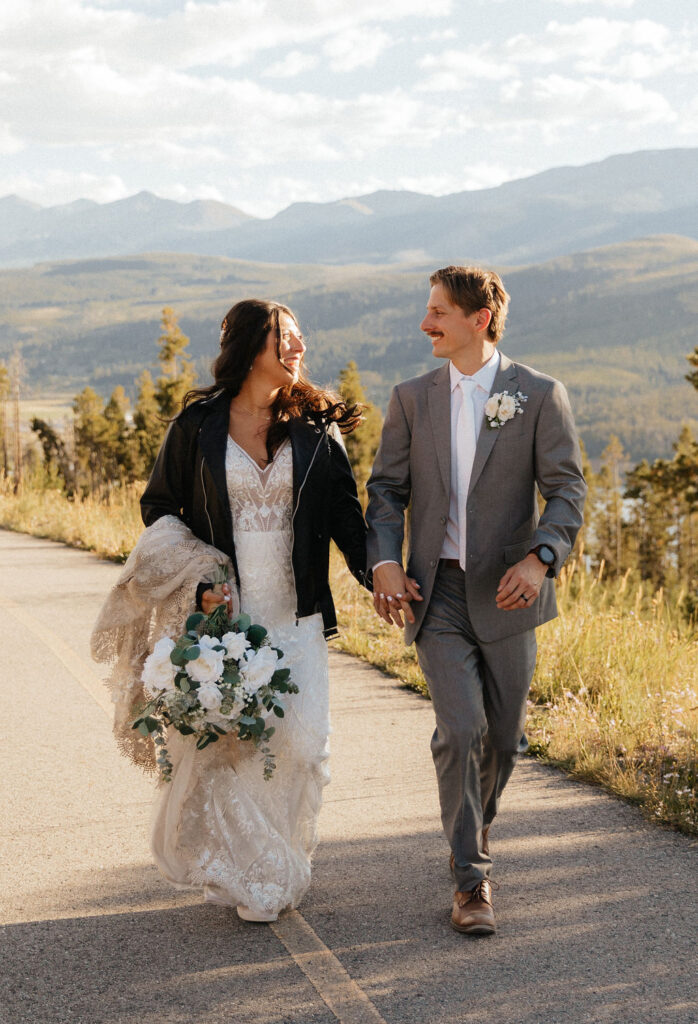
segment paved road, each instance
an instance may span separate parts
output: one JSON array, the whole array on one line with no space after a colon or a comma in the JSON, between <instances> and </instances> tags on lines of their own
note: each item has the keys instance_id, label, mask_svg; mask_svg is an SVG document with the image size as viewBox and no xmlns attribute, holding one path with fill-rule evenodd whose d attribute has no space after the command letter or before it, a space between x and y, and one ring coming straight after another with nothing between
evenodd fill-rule
<instances>
[{"instance_id":1,"label":"paved road","mask_svg":"<svg viewBox=\"0 0 698 1024\"><path fill-rule=\"evenodd\" d=\"M634 809L527 760L518 766L492 834L500 931L489 939L461 937L448 927L451 890L428 744L432 724L430 704L347 655L332 653L332 784L326 792L313 886L300 908L271 927L243 924L234 913L167 886L150 862L147 840L152 783L117 755L111 738L108 702L87 650L91 624L119 568L61 545L0 531L0 612L2 623L2 816L0 824L0 1022L97 1024L337 1024L449 1024L453 1022L686 1024L698 1020L696 992L696 844L678 834L648 826Z\"/></svg>"}]
</instances>

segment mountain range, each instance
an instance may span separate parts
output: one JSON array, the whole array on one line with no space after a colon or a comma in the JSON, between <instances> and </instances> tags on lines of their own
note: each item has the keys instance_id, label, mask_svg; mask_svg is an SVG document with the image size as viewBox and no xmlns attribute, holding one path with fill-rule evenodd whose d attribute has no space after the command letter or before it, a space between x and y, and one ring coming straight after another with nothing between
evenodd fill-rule
<instances>
[{"instance_id":1,"label":"mountain range","mask_svg":"<svg viewBox=\"0 0 698 1024\"><path fill-rule=\"evenodd\" d=\"M211 201L179 203L144 192L116 202L101 204L83 199L63 206L41 207L13 195L0 199L0 266L19 267L46 260L94 258L160 252L182 252L272 263L379 264L474 262L514 265L537 263L563 255L656 234L678 234L698 239L698 149L675 149L618 155L586 166L558 168L490 188L438 197L405 191L383 191L328 203L294 203L270 219L252 218L233 206Z\"/></svg>"},{"instance_id":2,"label":"mountain range","mask_svg":"<svg viewBox=\"0 0 698 1024\"><path fill-rule=\"evenodd\" d=\"M249 296L272 297L288 303L298 316L309 341L308 360L311 376L320 383L332 381L351 358L356 361L369 398L384 407L392 384L435 366L429 344L419 329L428 293L429 263L396 266L272 264L209 256L154 254L40 264L35 267L0 271L0 360L21 348L25 371L25 393L73 395L88 383L105 396L119 383L134 395L134 380L145 366L154 368L162 307L175 308L202 381L216 352L221 318L233 302ZM632 460L668 455L684 421L698 434L698 412L695 393L683 378L689 368L685 358L698 341L698 241L674 235L661 235L595 249L530 266L500 268L511 297L510 321L500 347L510 356L560 378L567 384L580 431L591 456L597 459L613 433L618 435Z\"/></svg>"}]
</instances>

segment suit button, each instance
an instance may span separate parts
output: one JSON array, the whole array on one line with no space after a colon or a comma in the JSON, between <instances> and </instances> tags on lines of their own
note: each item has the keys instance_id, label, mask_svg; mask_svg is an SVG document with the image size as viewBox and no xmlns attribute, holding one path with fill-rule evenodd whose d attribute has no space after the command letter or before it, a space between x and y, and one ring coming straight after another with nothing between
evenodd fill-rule
<instances>
[{"instance_id":1,"label":"suit button","mask_svg":"<svg viewBox=\"0 0 698 1024\"><path fill-rule=\"evenodd\" d=\"M445 516L441 516L440 518L440 522L443 524L444 524L448 521L447 520Z\"/></svg>"},{"instance_id":2,"label":"suit button","mask_svg":"<svg viewBox=\"0 0 698 1024\"><path fill-rule=\"evenodd\" d=\"M436 564L436 560L432 559L430 563L431 568L432 567L435 567L437 563Z\"/></svg>"}]
</instances>

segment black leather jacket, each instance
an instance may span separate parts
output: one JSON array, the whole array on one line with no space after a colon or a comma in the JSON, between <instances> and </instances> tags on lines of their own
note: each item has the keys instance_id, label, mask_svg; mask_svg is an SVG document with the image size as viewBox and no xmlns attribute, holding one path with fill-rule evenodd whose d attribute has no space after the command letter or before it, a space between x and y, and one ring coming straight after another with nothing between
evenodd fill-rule
<instances>
[{"instance_id":1,"label":"black leather jacket","mask_svg":"<svg viewBox=\"0 0 698 1024\"><path fill-rule=\"evenodd\" d=\"M293 540L292 557L297 601L296 618L322 612L325 637L337 634L335 611L328 580L330 538L343 553L350 570L359 582L367 587L365 538L366 528L350 465L344 450L323 425L295 418L288 423L293 462ZM166 514L177 515L200 538L228 554L238 573L225 469L230 397L225 393L191 404L171 424L141 500L142 518L147 527Z\"/></svg>"}]
</instances>

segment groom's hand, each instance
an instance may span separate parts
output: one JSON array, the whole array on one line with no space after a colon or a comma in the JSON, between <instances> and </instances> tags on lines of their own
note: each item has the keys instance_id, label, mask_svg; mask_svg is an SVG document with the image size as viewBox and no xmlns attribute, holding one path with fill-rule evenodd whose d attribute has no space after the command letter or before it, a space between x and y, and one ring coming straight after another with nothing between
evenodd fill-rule
<instances>
[{"instance_id":1,"label":"groom's hand","mask_svg":"<svg viewBox=\"0 0 698 1024\"><path fill-rule=\"evenodd\" d=\"M496 601L497 607L501 610L519 610L533 605L538 597L547 569L534 553L530 553L521 561L511 567L501 579L497 590Z\"/></svg>"},{"instance_id":2,"label":"groom's hand","mask_svg":"<svg viewBox=\"0 0 698 1024\"><path fill-rule=\"evenodd\" d=\"M402 613L411 624L415 621L410 605L412 600L422 600L416 580L408 578L400 565L394 562L386 562L373 570L373 591L374 607L378 615L388 623L403 626Z\"/></svg>"}]
</instances>

